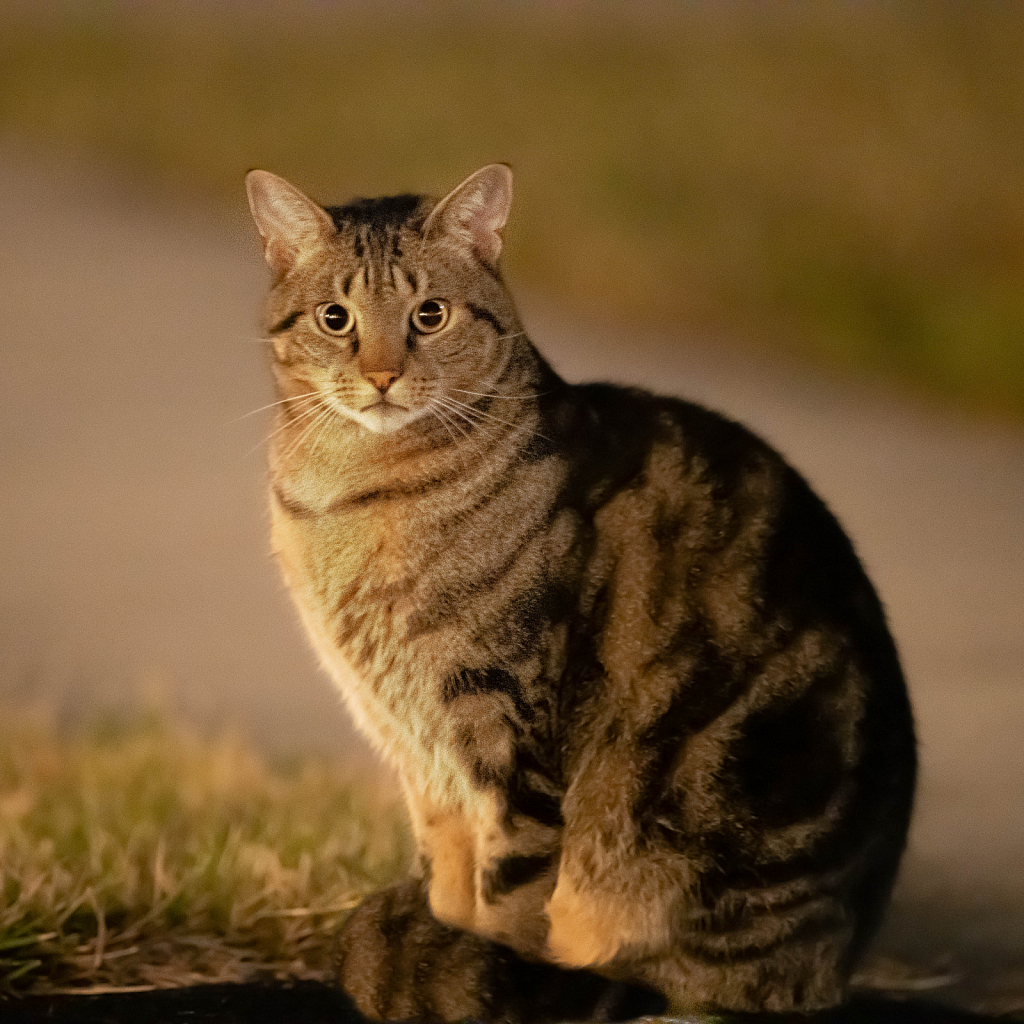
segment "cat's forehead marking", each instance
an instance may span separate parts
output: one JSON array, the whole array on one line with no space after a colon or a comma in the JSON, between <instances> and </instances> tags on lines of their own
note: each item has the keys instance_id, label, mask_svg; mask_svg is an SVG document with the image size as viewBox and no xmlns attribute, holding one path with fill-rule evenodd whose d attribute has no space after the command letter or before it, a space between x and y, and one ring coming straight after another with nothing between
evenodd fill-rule
<instances>
[{"instance_id":1,"label":"cat's forehead marking","mask_svg":"<svg viewBox=\"0 0 1024 1024\"><path fill-rule=\"evenodd\" d=\"M379 266L403 256L403 232L409 230L415 231L422 217L420 196L407 194L379 199L357 199L343 206L328 208L328 212L340 233L350 237L354 256L359 260L366 260Z\"/></svg>"},{"instance_id":2,"label":"cat's forehead marking","mask_svg":"<svg viewBox=\"0 0 1024 1024\"><path fill-rule=\"evenodd\" d=\"M405 271L396 263L392 263L390 267L392 285L397 294L402 298L409 298L415 291L415 280L410 273L408 276Z\"/></svg>"},{"instance_id":3,"label":"cat's forehead marking","mask_svg":"<svg viewBox=\"0 0 1024 1024\"><path fill-rule=\"evenodd\" d=\"M416 293L416 277L396 263L389 263L382 267L378 267L369 262L365 262L354 272L336 274L334 280L335 288L357 305L371 304L375 301L379 302L385 293L392 293L400 300L406 300Z\"/></svg>"},{"instance_id":4,"label":"cat's forehead marking","mask_svg":"<svg viewBox=\"0 0 1024 1024\"><path fill-rule=\"evenodd\" d=\"M369 286L370 278L369 269L365 263L354 274L349 276L346 282L348 286L345 290L345 295L349 297L357 304L364 302L370 297L371 291Z\"/></svg>"}]
</instances>

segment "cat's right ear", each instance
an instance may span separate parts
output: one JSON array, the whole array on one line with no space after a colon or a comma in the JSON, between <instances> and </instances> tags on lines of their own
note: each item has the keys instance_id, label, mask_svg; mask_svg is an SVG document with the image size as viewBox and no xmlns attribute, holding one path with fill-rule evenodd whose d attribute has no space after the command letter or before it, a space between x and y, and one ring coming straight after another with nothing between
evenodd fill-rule
<instances>
[{"instance_id":1,"label":"cat's right ear","mask_svg":"<svg viewBox=\"0 0 1024 1024\"><path fill-rule=\"evenodd\" d=\"M263 242L266 261L277 274L285 274L307 253L336 232L335 226L326 211L285 180L265 170L251 170L245 179L250 209Z\"/></svg>"}]
</instances>

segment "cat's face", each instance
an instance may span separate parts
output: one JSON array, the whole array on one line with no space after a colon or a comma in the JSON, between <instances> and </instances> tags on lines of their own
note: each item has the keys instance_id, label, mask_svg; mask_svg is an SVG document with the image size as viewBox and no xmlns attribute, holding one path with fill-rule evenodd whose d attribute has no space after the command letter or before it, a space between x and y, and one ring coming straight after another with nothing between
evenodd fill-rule
<instances>
[{"instance_id":1,"label":"cat's face","mask_svg":"<svg viewBox=\"0 0 1024 1024\"><path fill-rule=\"evenodd\" d=\"M467 425L467 407L494 388L520 331L513 305L496 272L501 236L511 197L511 174L503 165L491 165L476 173L439 204L415 195L359 202L325 211L281 179L262 171L251 172L247 180L251 207L276 279L270 302L270 329L279 379L293 412L307 411L310 424L334 414L372 433L387 434L431 416L453 429Z\"/></svg>"}]
</instances>

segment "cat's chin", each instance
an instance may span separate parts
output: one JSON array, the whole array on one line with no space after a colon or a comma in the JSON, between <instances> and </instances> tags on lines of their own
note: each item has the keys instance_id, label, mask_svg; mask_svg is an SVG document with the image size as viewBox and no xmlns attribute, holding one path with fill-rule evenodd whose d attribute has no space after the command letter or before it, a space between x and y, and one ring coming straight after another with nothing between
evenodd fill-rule
<instances>
[{"instance_id":1,"label":"cat's chin","mask_svg":"<svg viewBox=\"0 0 1024 1024\"><path fill-rule=\"evenodd\" d=\"M424 415L425 410L411 409L391 403L382 402L360 410L344 409L345 414L365 429L375 434L385 434L397 431Z\"/></svg>"}]
</instances>

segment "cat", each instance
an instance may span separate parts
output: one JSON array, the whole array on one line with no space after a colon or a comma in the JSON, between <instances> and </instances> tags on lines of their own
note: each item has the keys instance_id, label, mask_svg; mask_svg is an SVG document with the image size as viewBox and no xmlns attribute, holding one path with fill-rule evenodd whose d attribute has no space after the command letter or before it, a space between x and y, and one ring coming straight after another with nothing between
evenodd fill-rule
<instances>
[{"instance_id":1,"label":"cat","mask_svg":"<svg viewBox=\"0 0 1024 1024\"><path fill-rule=\"evenodd\" d=\"M323 208L281 178L257 169L246 177L249 202L273 276L266 319L279 400L268 454L273 550L310 638L356 723L400 776L418 852L412 879L369 899L350 917L340 937L339 981L365 1015L380 1019L564 1019L572 1010L607 1019L661 1003L673 1010L810 1012L840 1003L852 969L880 920L905 842L917 769L912 717L898 658L878 598L837 520L782 457L742 426L694 404L612 384L571 385L562 381L527 338L498 266L513 188L509 167L492 163L440 200L408 194Z\"/></svg>"}]
</instances>

